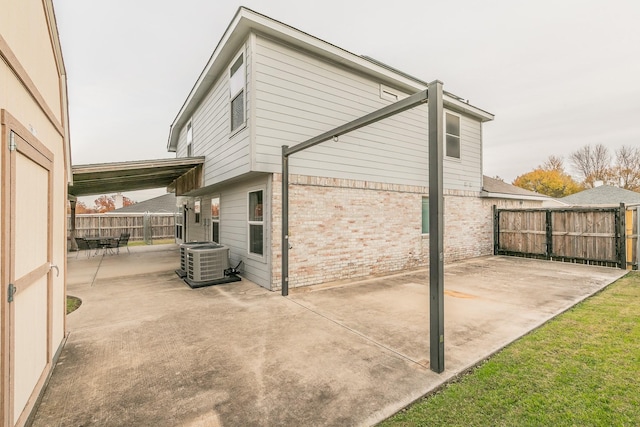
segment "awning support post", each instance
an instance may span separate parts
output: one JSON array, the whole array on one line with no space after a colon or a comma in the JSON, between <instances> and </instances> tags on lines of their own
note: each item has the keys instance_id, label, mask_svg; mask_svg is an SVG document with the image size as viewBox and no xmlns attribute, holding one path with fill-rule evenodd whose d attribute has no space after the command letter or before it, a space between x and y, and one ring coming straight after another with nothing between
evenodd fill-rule
<instances>
[{"instance_id":1,"label":"awning support post","mask_svg":"<svg viewBox=\"0 0 640 427\"><path fill-rule=\"evenodd\" d=\"M443 83L436 80L428 84L428 125L429 183L429 244L430 250L429 277L430 285L429 289L430 305L430 369L438 374L444 371L444 256L443 247L444 213L443 176L444 139L443 106Z\"/></svg>"},{"instance_id":2,"label":"awning support post","mask_svg":"<svg viewBox=\"0 0 640 427\"><path fill-rule=\"evenodd\" d=\"M281 273L282 279L281 289L282 291L282 296L288 296L288 266L289 238L288 216L289 180L288 156L287 152L289 147L283 144L282 149L282 219L282 238L281 242L282 260L282 269Z\"/></svg>"}]
</instances>

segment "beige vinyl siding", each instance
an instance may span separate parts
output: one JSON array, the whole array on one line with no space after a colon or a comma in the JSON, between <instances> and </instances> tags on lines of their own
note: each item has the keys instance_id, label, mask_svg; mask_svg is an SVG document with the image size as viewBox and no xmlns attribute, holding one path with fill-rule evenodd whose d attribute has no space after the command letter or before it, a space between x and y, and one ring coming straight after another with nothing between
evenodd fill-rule
<instances>
[{"instance_id":1,"label":"beige vinyl siding","mask_svg":"<svg viewBox=\"0 0 640 427\"><path fill-rule=\"evenodd\" d=\"M259 36L255 53L256 121L256 169L271 172L279 172L281 145L286 144L292 146L333 128L390 104L392 102L380 98L380 83ZM424 137L427 131L426 106L393 117L339 138L339 142L329 142L292 157L291 173L413 184L425 184L427 177L427 154Z\"/></svg>"},{"instance_id":2,"label":"beige vinyl siding","mask_svg":"<svg viewBox=\"0 0 640 427\"><path fill-rule=\"evenodd\" d=\"M271 187L270 180L266 177L260 177L240 184L226 187L220 194L221 201L220 220L220 239L222 244L230 247L231 263L235 266L241 259L243 263L241 270L244 277L264 287L270 288L270 250L271 244L269 231L271 227L269 222L271 207ZM264 230L263 235L265 240L264 245L264 258L248 254L248 227L247 223L248 213L248 192L260 189L264 190Z\"/></svg>"},{"instance_id":3,"label":"beige vinyl siding","mask_svg":"<svg viewBox=\"0 0 640 427\"><path fill-rule=\"evenodd\" d=\"M247 78L247 85L245 90L247 123L232 134L230 128L230 112L229 71L227 67L211 88L206 96L191 117L193 131L192 156L206 156L204 167L204 185L208 186L250 172L250 118L248 114L250 103L252 99L249 76L250 72L250 49L247 42L244 49ZM177 157L183 157L187 156L186 137L186 123L180 131L177 149Z\"/></svg>"},{"instance_id":4,"label":"beige vinyl siding","mask_svg":"<svg viewBox=\"0 0 640 427\"><path fill-rule=\"evenodd\" d=\"M326 131L388 105L393 101L380 98L380 83L389 86L388 82L375 81L334 64L322 61L304 52L298 51L264 37L257 37L255 59L256 116L255 171L280 172L281 145L293 146ZM340 137L338 142L330 141L293 156L290 162L290 173L411 185L425 185L428 181L427 106L421 106ZM445 188L472 191L481 191L481 124L477 121L463 116L461 122L461 160L445 162ZM395 90L401 98L407 95Z\"/></svg>"}]
</instances>

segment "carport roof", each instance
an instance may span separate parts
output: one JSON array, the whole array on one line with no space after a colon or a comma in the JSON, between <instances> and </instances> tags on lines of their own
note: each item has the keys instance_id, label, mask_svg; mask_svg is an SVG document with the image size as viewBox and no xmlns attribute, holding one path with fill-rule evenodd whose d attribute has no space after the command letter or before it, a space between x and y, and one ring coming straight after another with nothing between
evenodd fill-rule
<instances>
[{"instance_id":1,"label":"carport roof","mask_svg":"<svg viewBox=\"0 0 640 427\"><path fill-rule=\"evenodd\" d=\"M189 157L187 158L163 159L110 163L79 165L72 166L73 182L68 188L69 195L80 196L104 194L116 192L141 190L153 188L167 187L176 179L192 169L204 164L204 157Z\"/></svg>"}]
</instances>

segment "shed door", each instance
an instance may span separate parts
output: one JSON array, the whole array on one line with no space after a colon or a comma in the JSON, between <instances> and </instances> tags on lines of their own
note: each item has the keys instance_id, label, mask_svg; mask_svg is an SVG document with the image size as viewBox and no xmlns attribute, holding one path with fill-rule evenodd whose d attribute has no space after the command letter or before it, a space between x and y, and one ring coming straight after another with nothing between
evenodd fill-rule
<instances>
[{"instance_id":1,"label":"shed door","mask_svg":"<svg viewBox=\"0 0 640 427\"><path fill-rule=\"evenodd\" d=\"M32 409L51 367L52 297L51 257L52 253L52 153L30 135L25 135L23 127L9 120L3 127L9 143L9 155L5 156L3 181L10 184L3 189L8 190L10 219L9 246L9 281L15 288L15 292L7 291L7 311L9 390L7 410L10 426L22 425Z\"/></svg>"}]
</instances>

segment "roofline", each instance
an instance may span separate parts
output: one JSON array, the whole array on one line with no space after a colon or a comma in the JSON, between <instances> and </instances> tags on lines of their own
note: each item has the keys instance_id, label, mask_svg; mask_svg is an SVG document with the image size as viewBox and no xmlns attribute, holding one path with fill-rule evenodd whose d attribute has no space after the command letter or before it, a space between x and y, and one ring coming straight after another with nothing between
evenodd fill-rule
<instances>
[{"instance_id":1,"label":"roofline","mask_svg":"<svg viewBox=\"0 0 640 427\"><path fill-rule=\"evenodd\" d=\"M44 13L48 28L59 78L61 124L63 129L64 159L65 168L67 183L71 183L73 178L71 170L71 153L68 102L67 75L59 35L53 0L43 0Z\"/></svg>"},{"instance_id":2,"label":"roofline","mask_svg":"<svg viewBox=\"0 0 640 427\"><path fill-rule=\"evenodd\" d=\"M209 87L220 74L222 70L237 52L239 46L252 31L274 37L287 43L377 78L386 83L390 83L412 94L428 88L425 82L377 61L357 55L286 24L241 6L237 11L184 102L170 127L167 150L174 153L177 148L179 129L187 122L190 115L206 94ZM474 116L484 122L493 120L494 115L472 105L451 93L444 92L444 107Z\"/></svg>"},{"instance_id":3,"label":"roofline","mask_svg":"<svg viewBox=\"0 0 640 427\"><path fill-rule=\"evenodd\" d=\"M73 172L76 173L85 173L109 171L114 169L123 170L128 170L137 169L141 167L147 167L173 165L178 166L196 164L203 164L205 159L204 157L184 157L182 158L156 159L152 160L141 160L122 162L106 163L96 164L76 165L72 166Z\"/></svg>"},{"instance_id":4,"label":"roofline","mask_svg":"<svg viewBox=\"0 0 640 427\"><path fill-rule=\"evenodd\" d=\"M516 199L523 200L537 200L542 201L557 200L550 197L542 195L538 196L532 195L524 195L504 193L490 192L485 190L481 190L481 197L488 198Z\"/></svg>"}]
</instances>

